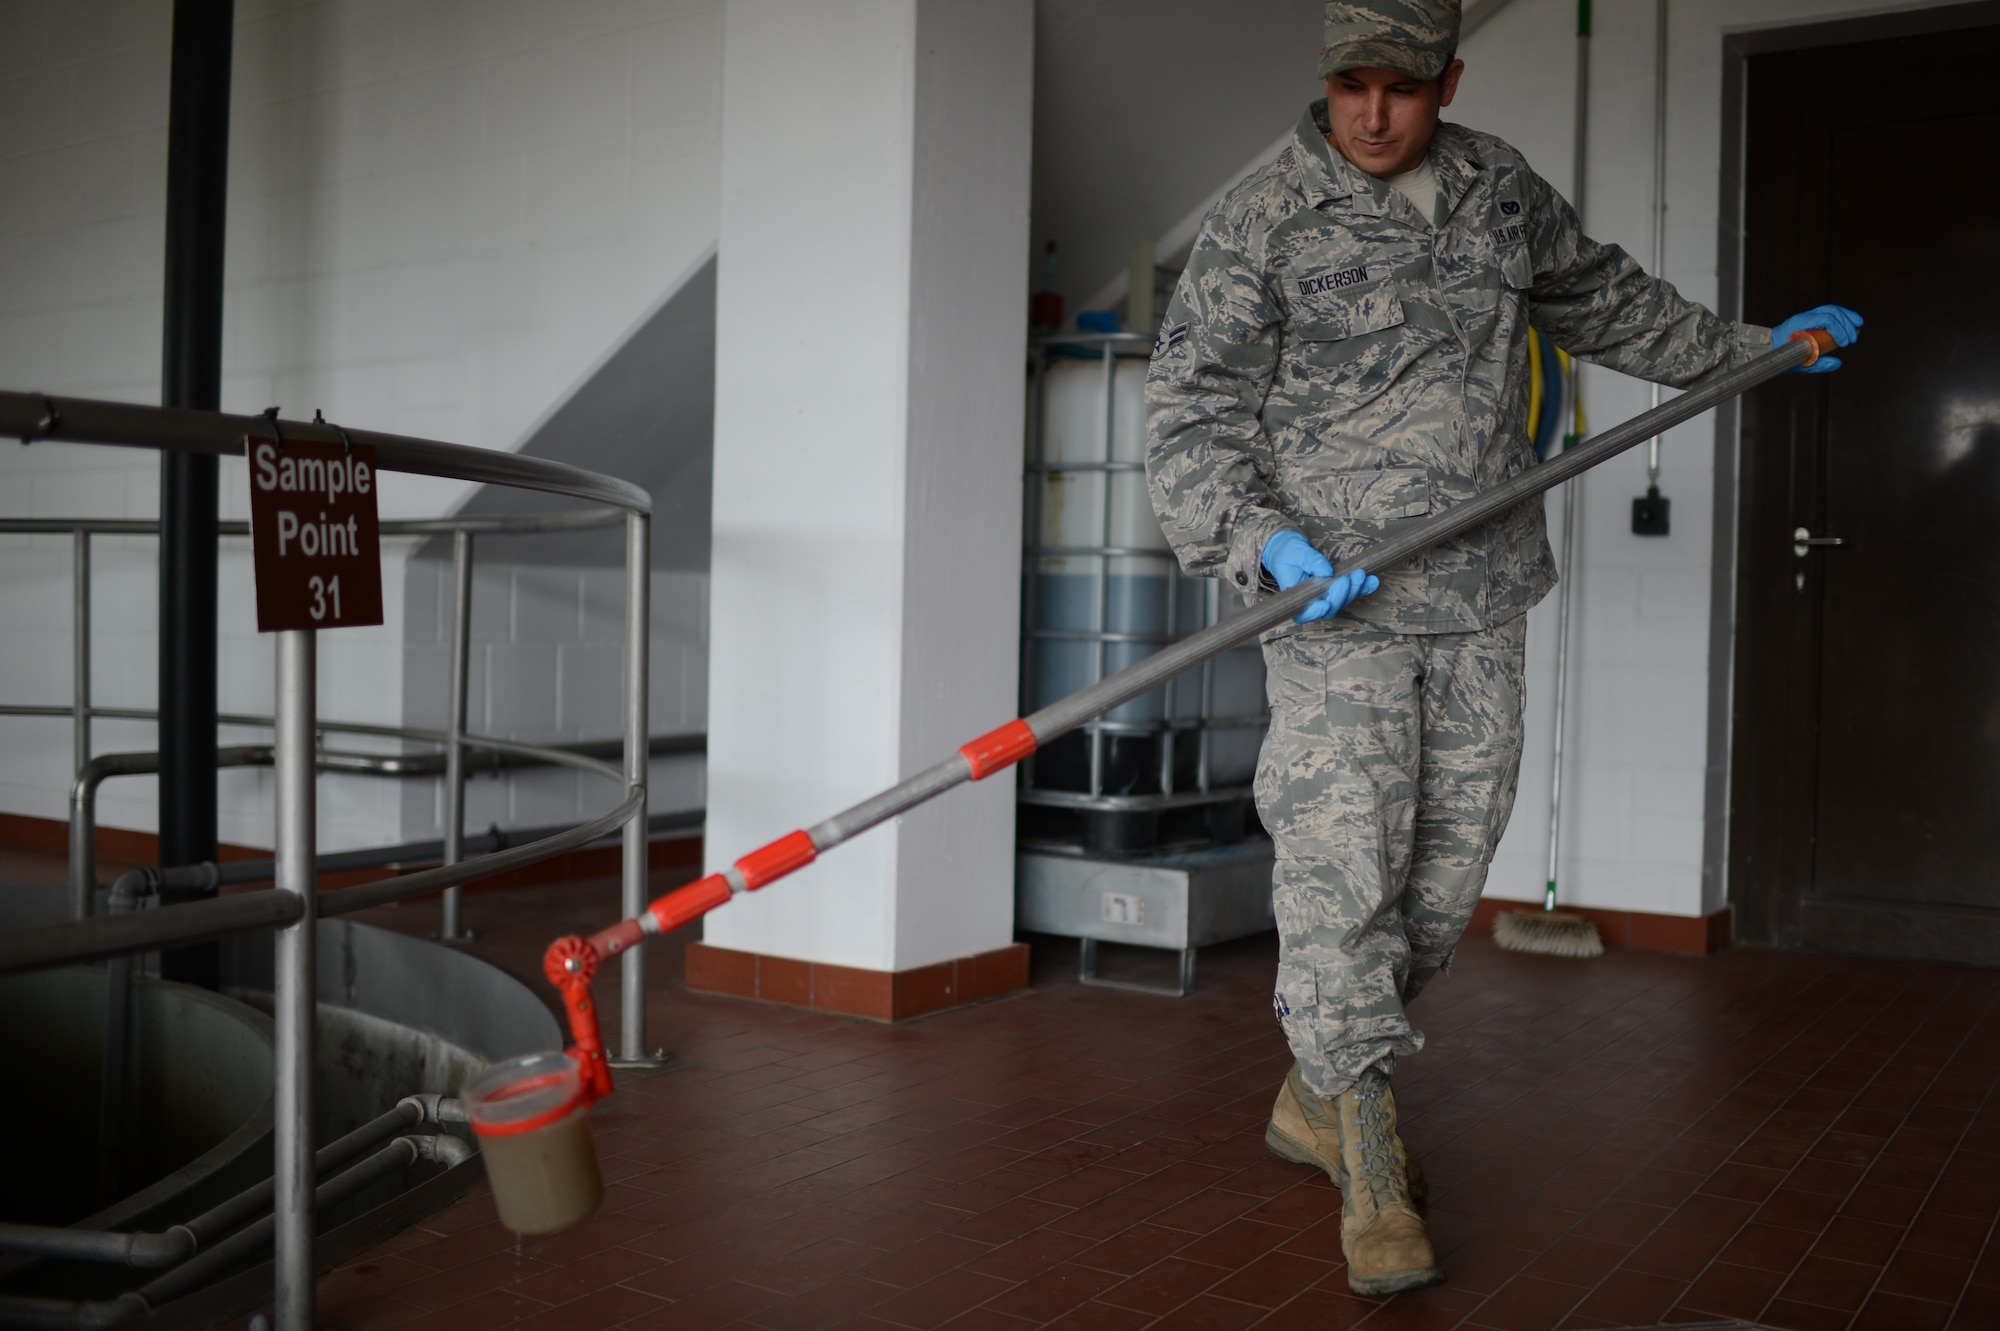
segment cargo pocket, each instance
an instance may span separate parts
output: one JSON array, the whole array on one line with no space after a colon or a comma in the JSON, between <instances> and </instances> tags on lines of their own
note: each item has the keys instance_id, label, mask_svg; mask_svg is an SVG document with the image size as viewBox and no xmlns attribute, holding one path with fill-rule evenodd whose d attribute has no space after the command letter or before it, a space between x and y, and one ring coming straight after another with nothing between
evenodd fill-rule
<instances>
[{"instance_id":1,"label":"cargo pocket","mask_svg":"<svg viewBox=\"0 0 2000 1331\"><path fill-rule=\"evenodd\" d=\"M1309 967L1280 964L1274 998L1274 1010L1281 1023L1304 1019L1318 1003L1317 981Z\"/></svg>"},{"instance_id":2,"label":"cargo pocket","mask_svg":"<svg viewBox=\"0 0 2000 1331\"><path fill-rule=\"evenodd\" d=\"M1315 512L1357 527L1380 529L1397 520L1425 517L1432 509L1430 478L1426 468L1411 466L1324 474L1293 483L1306 495Z\"/></svg>"}]
</instances>

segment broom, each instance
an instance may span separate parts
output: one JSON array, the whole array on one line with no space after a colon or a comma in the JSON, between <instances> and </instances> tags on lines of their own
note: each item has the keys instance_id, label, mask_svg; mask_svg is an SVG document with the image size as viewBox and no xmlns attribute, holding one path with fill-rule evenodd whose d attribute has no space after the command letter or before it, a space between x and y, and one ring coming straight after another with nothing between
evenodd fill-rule
<instances>
[{"instance_id":1,"label":"broom","mask_svg":"<svg viewBox=\"0 0 2000 1331\"><path fill-rule=\"evenodd\" d=\"M1556 909L1562 765L1572 594L1572 555L1574 547L1577 488L1574 482L1564 485L1562 564L1559 576L1558 632L1547 884L1542 909L1504 912L1496 918L1493 933L1496 944L1506 950L1567 957L1595 957L1605 950L1594 923L1586 916ZM1585 430L1574 367L1565 356L1561 362L1568 370L1574 430L1561 441L1564 452L1579 442ZM1531 360L1540 360L1538 340L1531 340Z\"/></svg>"}]
</instances>

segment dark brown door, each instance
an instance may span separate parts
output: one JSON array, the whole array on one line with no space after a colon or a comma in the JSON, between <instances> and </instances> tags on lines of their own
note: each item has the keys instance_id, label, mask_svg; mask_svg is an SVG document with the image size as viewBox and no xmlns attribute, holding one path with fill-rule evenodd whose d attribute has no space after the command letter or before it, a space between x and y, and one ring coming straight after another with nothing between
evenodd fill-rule
<instances>
[{"instance_id":1,"label":"dark brown door","mask_svg":"<svg viewBox=\"0 0 2000 1331\"><path fill-rule=\"evenodd\" d=\"M1855 307L1868 320L1861 343L1832 376L1789 376L1753 394L1743 409L1731 865L1740 936L1753 942L2000 965L2000 73L2000 26L1752 57L1747 78L1745 317L1768 323L1827 300Z\"/></svg>"}]
</instances>

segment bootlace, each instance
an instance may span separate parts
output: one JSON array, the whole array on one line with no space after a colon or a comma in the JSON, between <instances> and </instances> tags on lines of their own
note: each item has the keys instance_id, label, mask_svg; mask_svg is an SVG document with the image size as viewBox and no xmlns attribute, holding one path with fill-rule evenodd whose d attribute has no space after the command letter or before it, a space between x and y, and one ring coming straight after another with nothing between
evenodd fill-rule
<instances>
[{"instance_id":1,"label":"bootlace","mask_svg":"<svg viewBox=\"0 0 2000 1331\"><path fill-rule=\"evenodd\" d=\"M1395 1167L1391 1145L1395 1139L1389 1110L1385 1100L1389 1081L1371 1068L1354 1085L1351 1092L1355 1102L1355 1118L1361 1134L1361 1162L1366 1182L1377 1209L1403 1201L1396 1186L1402 1172Z\"/></svg>"}]
</instances>

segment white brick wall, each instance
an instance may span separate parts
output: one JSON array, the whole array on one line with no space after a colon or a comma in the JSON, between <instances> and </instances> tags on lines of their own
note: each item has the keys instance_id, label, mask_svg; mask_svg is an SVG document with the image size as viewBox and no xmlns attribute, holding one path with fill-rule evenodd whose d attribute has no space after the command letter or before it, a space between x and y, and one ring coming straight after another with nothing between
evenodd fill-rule
<instances>
[{"instance_id":1,"label":"white brick wall","mask_svg":"<svg viewBox=\"0 0 2000 1331\"><path fill-rule=\"evenodd\" d=\"M622 733L623 570L475 563L472 648L468 677L468 726L474 732L533 742L616 739ZM706 574L654 572L651 588L650 728L655 735L706 729L708 615ZM404 695L410 725L442 728L447 715L450 649L450 563L423 558L406 565ZM468 785L467 828L534 826L596 815L616 798L611 784L583 773L534 770L477 778ZM651 765L649 807L654 813L701 807L705 800L705 763L699 755L656 759ZM402 792L403 838L426 839L442 835L442 788L435 783L409 782Z\"/></svg>"},{"instance_id":2,"label":"white brick wall","mask_svg":"<svg viewBox=\"0 0 2000 1331\"><path fill-rule=\"evenodd\" d=\"M512 449L712 246L716 232L721 0L634 0L614 5L465 3L461 0L238 0L233 81L223 403L227 410L325 411L340 423ZM150 0L14 0L0 13L0 384L141 402L157 402L170 5ZM68 701L67 538L0 538L0 696L9 701ZM0 515L156 517L158 462L150 453L0 442ZM152 706L155 655L153 541L100 542L95 687L103 705ZM406 549L385 550L386 628L329 633L322 645L322 710L339 718L396 724L403 715L400 632ZM70 743L64 721L0 719L0 810L63 818ZM221 704L224 711L268 711L272 656L248 620L248 569L235 542L224 543ZM404 798L394 783L323 782L322 842L330 848L400 839ZM268 790L260 774L223 777L223 838L269 844ZM447 513L467 491L456 482L385 476L384 516ZM155 824L151 781L130 777L106 786L102 821L149 831ZM101 723L98 751L153 748L152 725ZM243 517L241 464L224 462L224 516ZM706 696L699 675L656 686L683 705ZM495 670L528 671L529 644Z\"/></svg>"}]
</instances>

